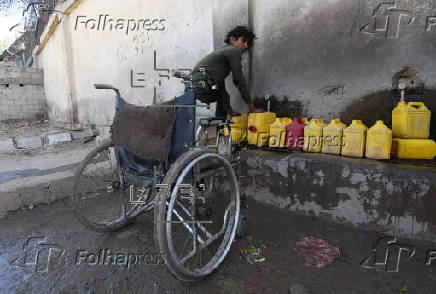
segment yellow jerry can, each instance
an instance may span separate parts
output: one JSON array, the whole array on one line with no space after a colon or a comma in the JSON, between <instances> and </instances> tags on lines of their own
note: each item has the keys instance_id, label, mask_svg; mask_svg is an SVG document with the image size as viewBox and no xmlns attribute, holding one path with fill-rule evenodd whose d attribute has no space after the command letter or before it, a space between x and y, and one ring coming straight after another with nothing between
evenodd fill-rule
<instances>
[{"instance_id":1,"label":"yellow jerry can","mask_svg":"<svg viewBox=\"0 0 436 294\"><path fill-rule=\"evenodd\" d=\"M230 119L235 123L231 123L232 141L233 142L246 142L247 140L247 130L248 114L244 114L240 116L235 116Z\"/></svg>"},{"instance_id":2,"label":"yellow jerry can","mask_svg":"<svg viewBox=\"0 0 436 294\"><path fill-rule=\"evenodd\" d=\"M316 119L318 122L322 127L327 127L325 126L329 125L324 122L324 119Z\"/></svg>"},{"instance_id":3,"label":"yellow jerry can","mask_svg":"<svg viewBox=\"0 0 436 294\"><path fill-rule=\"evenodd\" d=\"M237 123L229 125L231 126L231 132L232 142L240 142L238 143L246 142L247 140L247 124Z\"/></svg>"},{"instance_id":4,"label":"yellow jerry can","mask_svg":"<svg viewBox=\"0 0 436 294\"><path fill-rule=\"evenodd\" d=\"M231 120L236 124L247 124L248 120L248 114L241 114L243 115L231 117Z\"/></svg>"},{"instance_id":5,"label":"yellow jerry can","mask_svg":"<svg viewBox=\"0 0 436 294\"><path fill-rule=\"evenodd\" d=\"M323 129L325 124L319 119L312 119L306 127L305 126L304 133L304 141L303 150L306 152L321 152L322 144Z\"/></svg>"},{"instance_id":6,"label":"yellow jerry can","mask_svg":"<svg viewBox=\"0 0 436 294\"><path fill-rule=\"evenodd\" d=\"M323 136L322 153L333 154L340 155L341 153L342 142L343 130L347 127L339 118L335 118L331 120L330 124L323 128Z\"/></svg>"},{"instance_id":7,"label":"yellow jerry can","mask_svg":"<svg viewBox=\"0 0 436 294\"><path fill-rule=\"evenodd\" d=\"M352 120L351 125L346 128L343 132L343 136L341 153L343 156L358 157L363 157L365 149L366 141L366 133L368 129L366 125L360 120Z\"/></svg>"},{"instance_id":8,"label":"yellow jerry can","mask_svg":"<svg viewBox=\"0 0 436 294\"><path fill-rule=\"evenodd\" d=\"M268 141L270 125L274 122L276 118L276 113L266 112L264 113L250 113L248 117L247 136L248 144L252 145L261 146L268 146Z\"/></svg>"},{"instance_id":9,"label":"yellow jerry can","mask_svg":"<svg viewBox=\"0 0 436 294\"><path fill-rule=\"evenodd\" d=\"M392 148L391 153L393 158L414 159L433 159L436 155L436 144L433 140L427 139L407 139L393 138L392 143Z\"/></svg>"},{"instance_id":10,"label":"yellow jerry can","mask_svg":"<svg viewBox=\"0 0 436 294\"><path fill-rule=\"evenodd\" d=\"M309 124L309 119L307 118L301 118L302 122L307 125Z\"/></svg>"},{"instance_id":11,"label":"yellow jerry can","mask_svg":"<svg viewBox=\"0 0 436 294\"><path fill-rule=\"evenodd\" d=\"M285 147L286 129L287 125L291 124L293 119L289 118L285 117L286 118L276 118L276 120L270 125L269 140L269 147L277 147L275 148L281 147L281 148Z\"/></svg>"},{"instance_id":12,"label":"yellow jerry can","mask_svg":"<svg viewBox=\"0 0 436 294\"><path fill-rule=\"evenodd\" d=\"M373 159L390 159L392 140L392 131L384 124L382 120L378 120L367 132L366 146L365 157Z\"/></svg>"},{"instance_id":13,"label":"yellow jerry can","mask_svg":"<svg viewBox=\"0 0 436 294\"><path fill-rule=\"evenodd\" d=\"M422 102L399 102L397 106L393 109L392 114L392 129L393 137L399 138L410 139L425 139L429 137L431 112Z\"/></svg>"}]
</instances>

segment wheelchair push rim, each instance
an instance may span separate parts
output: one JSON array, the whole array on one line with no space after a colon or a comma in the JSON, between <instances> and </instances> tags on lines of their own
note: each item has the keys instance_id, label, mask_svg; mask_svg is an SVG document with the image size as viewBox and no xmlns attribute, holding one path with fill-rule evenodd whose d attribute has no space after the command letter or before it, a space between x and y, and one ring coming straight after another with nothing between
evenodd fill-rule
<instances>
[{"instance_id":1,"label":"wheelchair push rim","mask_svg":"<svg viewBox=\"0 0 436 294\"><path fill-rule=\"evenodd\" d=\"M155 215L156 236L155 237L158 247L165 256L167 266L176 277L185 281L192 281L199 280L205 277L218 267L228 253L235 237L237 222L239 217L240 203L239 185L233 169L229 161L221 155L204 150L194 149L181 157L172 167L165 178L162 184L164 188L159 191ZM188 183L191 185L190 194L191 199L180 193L180 188ZM216 184L218 188L210 187L200 187L199 182ZM212 177L216 177L215 181L207 181ZM205 166L212 167L208 170Z\"/></svg>"}]
</instances>

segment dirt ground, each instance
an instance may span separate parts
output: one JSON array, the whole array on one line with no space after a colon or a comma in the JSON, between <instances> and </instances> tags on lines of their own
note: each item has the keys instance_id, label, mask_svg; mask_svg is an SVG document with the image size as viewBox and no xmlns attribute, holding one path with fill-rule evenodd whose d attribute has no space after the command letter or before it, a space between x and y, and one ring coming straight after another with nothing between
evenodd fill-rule
<instances>
[{"instance_id":1,"label":"dirt ground","mask_svg":"<svg viewBox=\"0 0 436 294\"><path fill-rule=\"evenodd\" d=\"M151 214L140 216L135 223L124 229L114 233L98 233L85 229L75 218L68 199L63 199L52 204L35 207L31 210L13 212L0 220L0 293L78 293L82 294L107 293L286 293L298 294L309 293L329 294L356 293L360 294L373 293L435 293L436 283L436 253L434 262L430 266L425 265L427 250L436 250L436 244L400 239L396 241L414 247L416 251L412 258L400 262L398 272L387 272L383 266L376 269L363 268L360 263L373 253L372 247L382 235L378 232L368 232L285 211L253 201L248 201L248 208L242 211L249 216L250 225L248 236L235 241L228 256L217 270L205 280L192 284L183 283L175 279L163 265L142 264L126 267L119 265L94 265L83 262L77 263L78 252L97 253L101 249L108 249L112 252L152 254L156 252L153 239L153 223ZM305 236L318 236L339 247L341 256L330 265L323 268L317 268L304 265L294 249L296 242ZM250 264L240 255L240 250L251 246L259 247L266 260L262 263ZM52 257L49 264L44 264L49 251L42 248L53 248ZM40 252L39 258L35 261L35 251ZM63 250L64 255L55 255Z\"/></svg>"}]
</instances>

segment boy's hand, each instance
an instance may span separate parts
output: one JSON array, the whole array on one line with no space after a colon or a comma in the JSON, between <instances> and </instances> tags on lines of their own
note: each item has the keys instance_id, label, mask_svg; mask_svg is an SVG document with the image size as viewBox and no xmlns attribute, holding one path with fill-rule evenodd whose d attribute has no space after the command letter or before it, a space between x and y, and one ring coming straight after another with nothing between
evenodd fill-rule
<instances>
[{"instance_id":1,"label":"boy's hand","mask_svg":"<svg viewBox=\"0 0 436 294\"><path fill-rule=\"evenodd\" d=\"M249 104L248 106L249 108L249 112L252 113L260 113L264 112L264 110L259 108L256 108L253 104Z\"/></svg>"},{"instance_id":2,"label":"boy's hand","mask_svg":"<svg viewBox=\"0 0 436 294\"><path fill-rule=\"evenodd\" d=\"M230 112L228 115L231 117L238 116L240 116L242 114L234 112Z\"/></svg>"}]
</instances>

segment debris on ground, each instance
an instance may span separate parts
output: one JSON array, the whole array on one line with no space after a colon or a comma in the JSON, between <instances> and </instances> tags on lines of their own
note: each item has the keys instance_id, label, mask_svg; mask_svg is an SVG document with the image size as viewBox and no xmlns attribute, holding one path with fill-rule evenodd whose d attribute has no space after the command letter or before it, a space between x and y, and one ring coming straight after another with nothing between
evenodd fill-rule
<instances>
[{"instance_id":1,"label":"debris on ground","mask_svg":"<svg viewBox=\"0 0 436 294\"><path fill-rule=\"evenodd\" d=\"M303 263L307 266L322 268L326 266L331 264L334 260L340 256L340 252L339 248L335 246L330 244L326 241L322 239L312 236L304 237L299 241L296 244L294 248L297 252L297 256L301 258Z\"/></svg>"},{"instance_id":2,"label":"debris on ground","mask_svg":"<svg viewBox=\"0 0 436 294\"><path fill-rule=\"evenodd\" d=\"M261 252L260 248L256 248L255 246L250 246L240 251L241 255L245 258L248 263L253 264L258 263L262 263L266 261L266 258L261 255L260 250Z\"/></svg>"}]
</instances>

